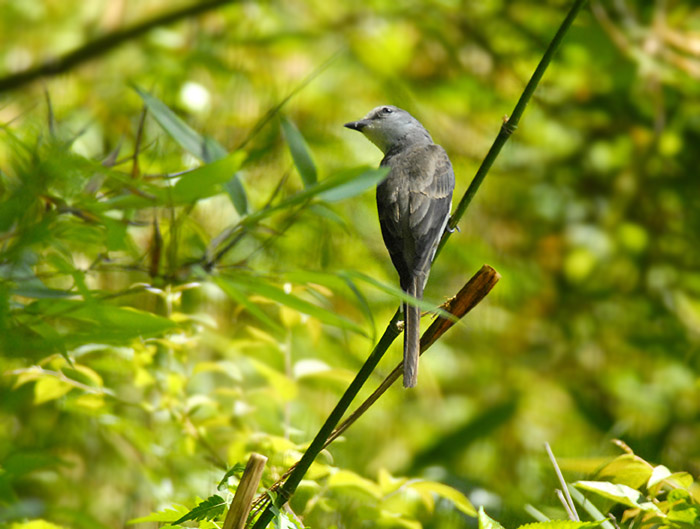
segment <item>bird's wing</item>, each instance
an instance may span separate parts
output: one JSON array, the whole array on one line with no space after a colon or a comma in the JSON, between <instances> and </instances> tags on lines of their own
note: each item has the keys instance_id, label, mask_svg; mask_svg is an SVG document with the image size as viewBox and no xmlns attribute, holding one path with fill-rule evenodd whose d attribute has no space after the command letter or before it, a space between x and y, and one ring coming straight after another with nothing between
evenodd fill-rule
<instances>
[{"instance_id":1,"label":"bird's wing","mask_svg":"<svg viewBox=\"0 0 700 529\"><path fill-rule=\"evenodd\" d=\"M448 157L443 148L437 145L430 144L411 147L384 159L381 165L388 165L391 169L387 177L377 188L377 201L382 234L393 263L399 274L402 288L407 289L416 273L422 275L424 282L450 210L452 193L454 186L454 173Z\"/></svg>"},{"instance_id":2,"label":"bird's wing","mask_svg":"<svg viewBox=\"0 0 700 529\"><path fill-rule=\"evenodd\" d=\"M411 160L409 172L409 229L415 250L411 268L414 273L427 273L449 216L455 180L454 172L447 154L441 146L433 144L415 150L409 154Z\"/></svg>"}]
</instances>

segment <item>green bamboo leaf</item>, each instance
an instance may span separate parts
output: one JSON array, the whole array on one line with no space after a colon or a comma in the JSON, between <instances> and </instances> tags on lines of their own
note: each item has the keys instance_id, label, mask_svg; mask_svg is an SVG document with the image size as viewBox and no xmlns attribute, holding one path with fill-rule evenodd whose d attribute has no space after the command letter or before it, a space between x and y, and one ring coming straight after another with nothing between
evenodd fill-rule
<instances>
[{"instance_id":1,"label":"green bamboo leaf","mask_svg":"<svg viewBox=\"0 0 700 529\"><path fill-rule=\"evenodd\" d=\"M296 206L311 202L313 199L317 199L320 194L345 184L357 177L358 170L340 172L333 177L327 178L288 197L276 204L252 213L245 218L243 224L247 226L253 225L281 210L287 210Z\"/></svg>"},{"instance_id":2,"label":"green bamboo leaf","mask_svg":"<svg viewBox=\"0 0 700 529\"><path fill-rule=\"evenodd\" d=\"M172 138L184 149L201 160L208 163L227 157L227 151L213 139L202 136L188 125L164 103L154 96L134 85L134 90L139 94L148 109L166 133Z\"/></svg>"},{"instance_id":3,"label":"green bamboo leaf","mask_svg":"<svg viewBox=\"0 0 700 529\"><path fill-rule=\"evenodd\" d=\"M311 186L317 183L317 172L316 167L311 157L309 148L303 136L294 124L288 118L284 117L280 120L285 139L288 145L295 165L301 177L305 187Z\"/></svg>"},{"instance_id":4,"label":"green bamboo leaf","mask_svg":"<svg viewBox=\"0 0 700 529\"><path fill-rule=\"evenodd\" d=\"M307 315L313 317L326 324L352 331L357 333L363 336L367 336L363 329L355 323L341 316L330 310L322 308L270 284L259 278L254 278L242 276L232 278L221 278L221 281L228 282L233 287L241 291L252 294L256 294Z\"/></svg>"},{"instance_id":5,"label":"green bamboo leaf","mask_svg":"<svg viewBox=\"0 0 700 529\"><path fill-rule=\"evenodd\" d=\"M218 277L213 280L229 297L244 307L253 316L272 329L280 333L284 331L283 327L273 320L253 302L249 300L245 293L240 290L234 283L220 277Z\"/></svg>"},{"instance_id":6,"label":"green bamboo leaf","mask_svg":"<svg viewBox=\"0 0 700 529\"><path fill-rule=\"evenodd\" d=\"M385 178L388 173L389 167L381 167L376 169L362 170L354 170L348 174L357 174L346 182L320 194L319 198L327 202L335 202L347 199L353 197L362 193L368 189L376 187Z\"/></svg>"},{"instance_id":7,"label":"green bamboo leaf","mask_svg":"<svg viewBox=\"0 0 700 529\"><path fill-rule=\"evenodd\" d=\"M423 299L419 300L411 296L399 288L387 284L377 280L372 277L357 271L345 271L338 273L344 277L358 279L363 281L401 300L401 301L420 308L424 311L433 313L439 316L455 322L460 320L448 312L429 302Z\"/></svg>"},{"instance_id":8,"label":"green bamboo leaf","mask_svg":"<svg viewBox=\"0 0 700 529\"><path fill-rule=\"evenodd\" d=\"M459 511L471 517L477 517L477 511L467 497L461 492L451 487L441 483L433 481L418 481L410 483L409 487L419 492L429 492L446 499L452 502Z\"/></svg>"},{"instance_id":9,"label":"green bamboo leaf","mask_svg":"<svg viewBox=\"0 0 700 529\"><path fill-rule=\"evenodd\" d=\"M224 185L232 180L245 159L246 155L242 150L188 172L182 175L172 189L171 197L175 205L189 203L221 193Z\"/></svg>"},{"instance_id":10,"label":"green bamboo leaf","mask_svg":"<svg viewBox=\"0 0 700 529\"><path fill-rule=\"evenodd\" d=\"M227 192L236 211L241 216L246 215L249 211L249 206L246 192L239 172L235 172L229 181L224 184L225 191Z\"/></svg>"}]
</instances>

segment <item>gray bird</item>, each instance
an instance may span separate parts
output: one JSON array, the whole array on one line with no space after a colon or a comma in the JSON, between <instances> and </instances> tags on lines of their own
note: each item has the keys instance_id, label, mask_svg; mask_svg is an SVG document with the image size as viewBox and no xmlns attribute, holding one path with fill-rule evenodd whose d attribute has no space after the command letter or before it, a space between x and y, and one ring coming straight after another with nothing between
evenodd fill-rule
<instances>
[{"instance_id":1,"label":"gray bird","mask_svg":"<svg viewBox=\"0 0 700 529\"><path fill-rule=\"evenodd\" d=\"M392 261L399 275L401 288L415 298L422 299L424 289L438 244L448 222L455 179L451 163L444 149L434 143L428 131L409 113L395 106L386 105L375 108L359 121L345 123L345 127L361 132L385 154L380 166L390 167L388 175L377 187L377 203L382 235ZM416 386L420 345L420 308L404 303L404 362L403 385L407 388Z\"/></svg>"}]
</instances>

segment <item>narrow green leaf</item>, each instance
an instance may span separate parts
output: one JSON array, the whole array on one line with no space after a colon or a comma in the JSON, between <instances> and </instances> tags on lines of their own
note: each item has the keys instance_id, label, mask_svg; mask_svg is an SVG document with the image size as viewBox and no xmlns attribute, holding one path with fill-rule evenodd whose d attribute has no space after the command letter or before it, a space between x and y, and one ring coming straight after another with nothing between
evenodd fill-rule
<instances>
[{"instance_id":1,"label":"narrow green leaf","mask_svg":"<svg viewBox=\"0 0 700 529\"><path fill-rule=\"evenodd\" d=\"M251 214L245 218L244 223L247 226L253 225L270 216L280 210L284 210L289 209L295 206L309 202L324 192L345 184L357 176L357 170L340 172L332 177L325 179L286 198L275 205L262 209Z\"/></svg>"},{"instance_id":2,"label":"narrow green leaf","mask_svg":"<svg viewBox=\"0 0 700 529\"><path fill-rule=\"evenodd\" d=\"M188 172L182 175L172 189L172 200L176 204L190 203L222 192L224 184L230 182L240 168L246 156L242 150Z\"/></svg>"},{"instance_id":3,"label":"narrow green leaf","mask_svg":"<svg viewBox=\"0 0 700 529\"><path fill-rule=\"evenodd\" d=\"M280 333L284 331L283 327L273 320L254 303L250 301L244 292L237 288L235 284L220 277L213 279L217 285L232 299L241 305L253 316L272 329Z\"/></svg>"},{"instance_id":4,"label":"narrow green leaf","mask_svg":"<svg viewBox=\"0 0 700 529\"><path fill-rule=\"evenodd\" d=\"M305 187L308 187L317 183L317 172L316 167L312 159L308 145L300 132L294 124L287 118L283 117L281 121L282 128L285 139L289 147L294 163L301 177Z\"/></svg>"},{"instance_id":5,"label":"narrow green leaf","mask_svg":"<svg viewBox=\"0 0 700 529\"><path fill-rule=\"evenodd\" d=\"M313 317L326 324L349 330L364 336L367 336L362 328L353 322L341 316L330 310L325 309L284 291L283 289L272 285L259 278L254 278L242 276L234 278L222 278L222 281L228 282L234 287L244 292L256 294Z\"/></svg>"},{"instance_id":6,"label":"narrow green leaf","mask_svg":"<svg viewBox=\"0 0 700 529\"><path fill-rule=\"evenodd\" d=\"M238 172L233 174L230 180L224 184L224 188L228 194L237 213L241 216L246 215L249 211L249 206L247 196L240 174Z\"/></svg>"},{"instance_id":7,"label":"narrow green leaf","mask_svg":"<svg viewBox=\"0 0 700 529\"><path fill-rule=\"evenodd\" d=\"M167 134L172 138L184 149L201 160L208 163L218 160L227 156L227 151L213 139L202 136L188 125L164 103L154 96L134 85L134 90L138 93L153 116Z\"/></svg>"},{"instance_id":8,"label":"narrow green leaf","mask_svg":"<svg viewBox=\"0 0 700 529\"><path fill-rule=\"evenodd\" d=\"M343 271L339 275L349 278L359 279L401 300L401 301L420 308L424 311L430 312L452 321L459 321L456 317L435 305L423 299L419 300L411 296L399 288L389 285L363 273L356 271Z\"/></svg>"},{"instance_id":9,"label":"narrow green leaf","mask_svg":"<svg viewBox=\"0 0 700 529\"><path fill-rule=\"evenodd\" d=\"M381 167L381 168L365 170L341 185L320 194L319 198L328 202L335 202L347 199L353 197L362 193L368 189L373 188L383 181L388 173L389 167Z\"/></svg>"},{"instance_id":10,"label":"narrow green leaf","mask_svg":"<svg viewBox=\"0 0 700 529\"><path fill-rule=\"evenodd\" d=\"M477 517L477 511L467 497L461 492L451 487L441 483L432 481L418 481L410 484L409 487L418 491L425 492L429 492L446 499L452 502L459 511L471 517Z\"/></svg>"}]
</instances>

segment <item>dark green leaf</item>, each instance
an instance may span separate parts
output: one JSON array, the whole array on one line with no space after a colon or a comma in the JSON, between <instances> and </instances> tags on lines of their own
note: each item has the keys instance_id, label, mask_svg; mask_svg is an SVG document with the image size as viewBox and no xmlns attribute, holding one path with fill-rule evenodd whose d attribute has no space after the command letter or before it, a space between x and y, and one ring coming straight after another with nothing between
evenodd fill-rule
<instances>
[{"instance_id":1,"label":"dark green leaf","mask_svg":"<svg viewBox=\"0 0 700 529\"><path fill-rule=\"evenodd\" d=\"M308 187L317 183L317 171L314 163L311 157L310 151L302 135L294 124L284 116L281 121L284 135L296 167L299 172L305 187Z\"/></svg>"},{"instance_id":2,"label":"dark green leaf","mask_svg":"<svg viewBox=\"0 0 700 529\"><path fill-rule=\"evenodd\" d=\"M228 194L236 211L241 217L248 213L249 208L247 196L242 180L239 173L234 173L230 180L224 184L224 188Z\"/></svg>"},{"instance_id":3,"label":"dark green leaf","mask_svg":"<svg viewBox=\"0 0 700 529\"><path fill-rule=\"evenodd\" d=\"M172 189L172 199L175 204L189 203L218 194L223 191L223 185L231 180L245 159L245 152L239 151L213 162L202 166L182 175Z\"/></svg>"}]
</instances>

